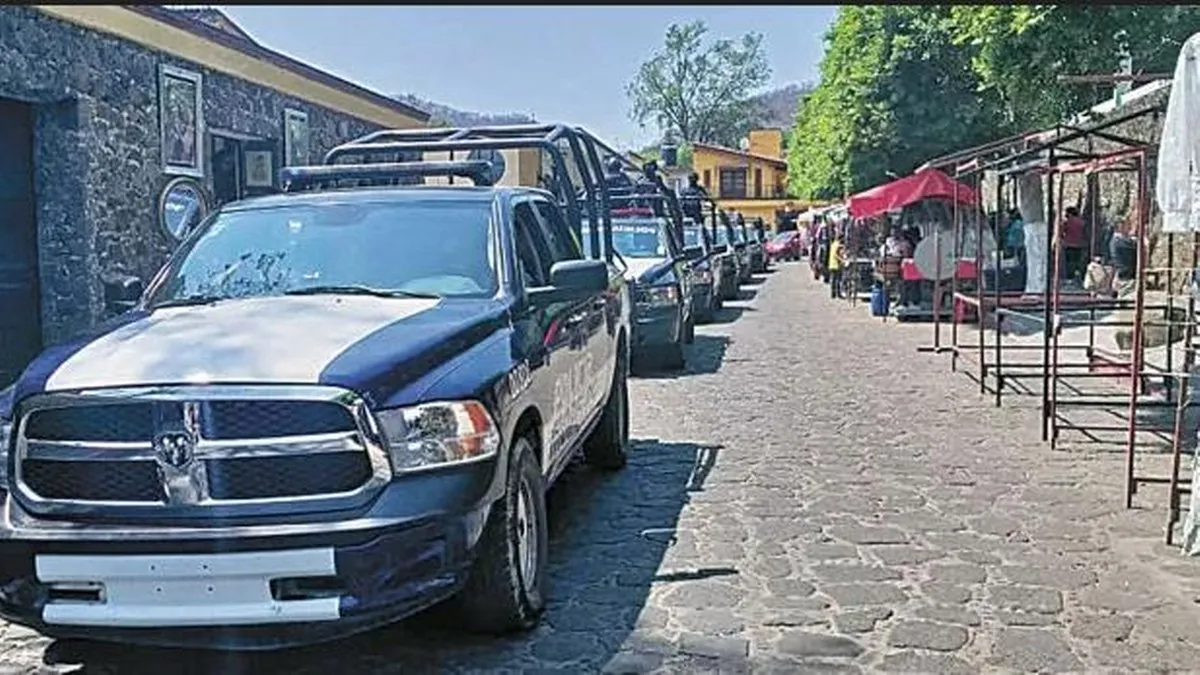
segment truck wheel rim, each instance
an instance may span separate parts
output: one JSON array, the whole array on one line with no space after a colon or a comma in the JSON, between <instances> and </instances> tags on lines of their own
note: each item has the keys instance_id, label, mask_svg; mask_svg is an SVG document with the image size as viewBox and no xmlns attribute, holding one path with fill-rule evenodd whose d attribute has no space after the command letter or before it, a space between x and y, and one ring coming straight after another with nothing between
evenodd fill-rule
<instances>
[{"instance_id":1,"label":"truck wheel rim","mask_svg":"<svg viewBox=\"0 0 1200 675\"><path fill-rule=\"evenodd\" d=\"M523 580L527 588L533 586L537 570L538 556L536 510L533 505L533 498L528 485L526 481L521 481L517 497L517 549L519 569Z\"/></svg>"}]
</instances>

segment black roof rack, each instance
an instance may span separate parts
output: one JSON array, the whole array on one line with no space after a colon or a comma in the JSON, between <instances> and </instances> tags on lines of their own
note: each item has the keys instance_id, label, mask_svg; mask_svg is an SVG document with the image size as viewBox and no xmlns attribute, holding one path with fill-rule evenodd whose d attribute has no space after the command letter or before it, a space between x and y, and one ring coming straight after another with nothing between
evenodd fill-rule
<instances>
[{"instance_id":1,"label":"black roof rack","mask_svg":"<svg viewBox=\"0 0 1200 675\"><path fill-rule=\"evenodd\" d=\"M560 124L524 124L518 125L376 131L331 149L324 157L324 164L343 166L342 161L356 159L361 162L371 162L372 156L394 153L450 152L451 161L455 151L537 149L549 156L553 167L553 184L545 186L556 197L567 212L568 219L577 236L581 235L584 208L594 222L603 223L602 234L591 228L592 251L605 250L605 256L611 259L612 240L607 191L603 183L603 171L597 150L595 137L582 129ZM564 153L564 147L570 154L582 185L575 186ZM603 234L605 246L601 250L599 238Z\"/></svg>"},{"instance_id":2,"label":"black roof rack","mask_svg":"<svg viewBox=\"0 0 1200 675\"><path fill-rule=\"evenodd\" d=\"M666 213L661 213L656 209L658 215L668 218L672 225L671 233L679 249L684 248L683 228L684 212L674 191L668 187L657 169L657 163L652 160L640 167L624 154L618 152L598 139L592 137L593 142L601 150L619 160L624 167L646 179L642 184L654 188L653 192L639 192L637 184L632 190L617 192L610 191L610 201L625 200L625 203L636 203L640 201L655 203L655 200L666 207ZM601 165L603 171L608 165L608 163ZM588 133L580 129L580 133Z\"/></svg>"},{"instance_id":3,"label":"black roof rack","mask_svg":"<svg viewBox=\"0 0 1200 675\"><path fill-rule=\"evenodd\" d=\"M490 162L479 160L431 162L402 162L284 167L279 174L282 192L293 192L308 189L327 189L337 183L345 181L354 181L356 187L361 187L365 184L378 184L393 185L402 184L409 179L430 176L456 176L470 179L478 186L489 186L493 185Z\"/></svg>"}]
</instances>

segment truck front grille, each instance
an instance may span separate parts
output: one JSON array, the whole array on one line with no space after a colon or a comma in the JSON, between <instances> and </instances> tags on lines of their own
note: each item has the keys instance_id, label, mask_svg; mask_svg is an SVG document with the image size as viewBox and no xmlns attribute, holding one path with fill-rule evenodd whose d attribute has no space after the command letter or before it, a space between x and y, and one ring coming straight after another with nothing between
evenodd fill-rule
<instances>
[{"instance_id":1,"label":"truck front grille","mask_svg":"<svg viewBox=\"0 0 1200 675\"><path fill-rule=\"evenodd\" d=\"M344 498L390 478L386 457L372 440L357 399L343 391L324 388L302 388L305 399L289 388L290 397L272 397L270 388L226 388L200 387L145 390L125 394L109 392L41 396L23 404L15 449L17 491L30 499L35 507L118 505L126 507L194 507L255 502Z\"/></svg>"},{"instance_id":2,"label":"truck front grille","mask_svg":"<svg viewBox=\"0 0 1200 675\"><path fill-rule=\"evenodd\" d=\"M62 461L26 460L22 465L22 476L26 484L40 497L57 500L156 502L163 500L164 492L155 461L110 462L106 461Z\"/></svg>"},{"instance_id":3,"label":"truck front grille","mask_svg":"<svg viewBox=\"0 0 1200 675\"><path fill-rule=\"evenodd\" d=\"M356 426L350 411L337 404L311 401L262 400L217 400L204 402L201 420L201 435L207 440L251 439L284 436L299 436L354 431ZM171 410L161 410L162 405L148 402L107 403L82 407L53 408L32 412L27 423L27 437L45 441L146 442L155 434L156 412L170 416Z\"/></svg>"}]
</instances>

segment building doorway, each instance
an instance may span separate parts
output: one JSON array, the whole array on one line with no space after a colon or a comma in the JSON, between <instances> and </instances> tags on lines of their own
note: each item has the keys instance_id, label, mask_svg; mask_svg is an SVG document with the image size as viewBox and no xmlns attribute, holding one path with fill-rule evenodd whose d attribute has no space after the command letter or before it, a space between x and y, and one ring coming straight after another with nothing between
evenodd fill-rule
<instances>
[{"instance_id":1,"label":"building doorway","mask_svg":"<svg viewBox=\"0 0 1200 675\"><path fill-rule=\"evenodd\" d=\"M278 170L281 159L279 145L276 141L231 132L215 130L209 133L210 143L212 190L214 208L226 203L246 198L278 192Z\"/></svg>"},{"instance_id":2,"label":"building doorway","mask_svg":"<svg viewBox=\"0 0 1200 675\"><path fill-rule=\"evenodd\" d=\"M13 382L42 348L36 214L33 171L33 111L31 105L0 98L0 389Z\"/></svg>"}]
</instances>

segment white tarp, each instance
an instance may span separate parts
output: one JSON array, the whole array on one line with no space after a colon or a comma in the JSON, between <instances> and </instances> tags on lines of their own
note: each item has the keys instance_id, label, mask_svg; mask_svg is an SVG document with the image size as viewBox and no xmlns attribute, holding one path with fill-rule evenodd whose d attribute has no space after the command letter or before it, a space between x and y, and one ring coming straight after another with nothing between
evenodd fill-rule
<instances>
[{"instance_id":1,"label":"white tarp","mask_svg":"<svg viewBox=\"0 0 1200 675\"><path fill-rule=\"evenodd\" d=\"M1162 231L1168 233L1200 231L1200 129L1200 64L1200 32L1185 41L1177 60L1159 147L1155 196L1163 214ZM1185 555L1200 556L1200 489L1193 489L1189 501L1189 508L1183 524L1181 550ZM1192 486L1200 486L1200 463L1194 453L1192 459ZM1196 395L1193 382L1192 397Z\"/></svg>"},{"instance_id":2,"label":"white tarp","mask_svg":"<svg viewBox=\"0 0 1200 675\"><path fill-rule=\"evenodd\" d=\"M1024 226L1026 262L1026 277L1025 294L1044 295L1047 281L1046 262L1048 255L1048 243L1045 223L1036 221L1032 222L1025 222Z\"/></svg>"},{"instance_id":3,"label":"white tarp","mask_svg":"<svg viewBox=\"0 0 1200 675\"><path fill-rule=\"evenodd\" d=\"M1177 61L1163 126L1158 155L1156 193L1157 202L1163 213L1162 231L1169 233L1200 231L1200 165L1200 75L1197 57L1200 52L1200 32L1189 38L1183 45Z\"/></svg>"},{"instance_id":4,"label":"white tarp","mask_svg":"<svg viewBox=\"0 0 1200 675\"><path fill-rule=\"evenodd\" d=\"M1047 282L1046 267L1049 244L1047 237L1045 220L1043 178L1040 174L1026 173L1017 178L1017 195L1018 209L1024 222L1026 265L1026 279L1025 294L1044 294Z\"/></svg>"}]
</instances>

